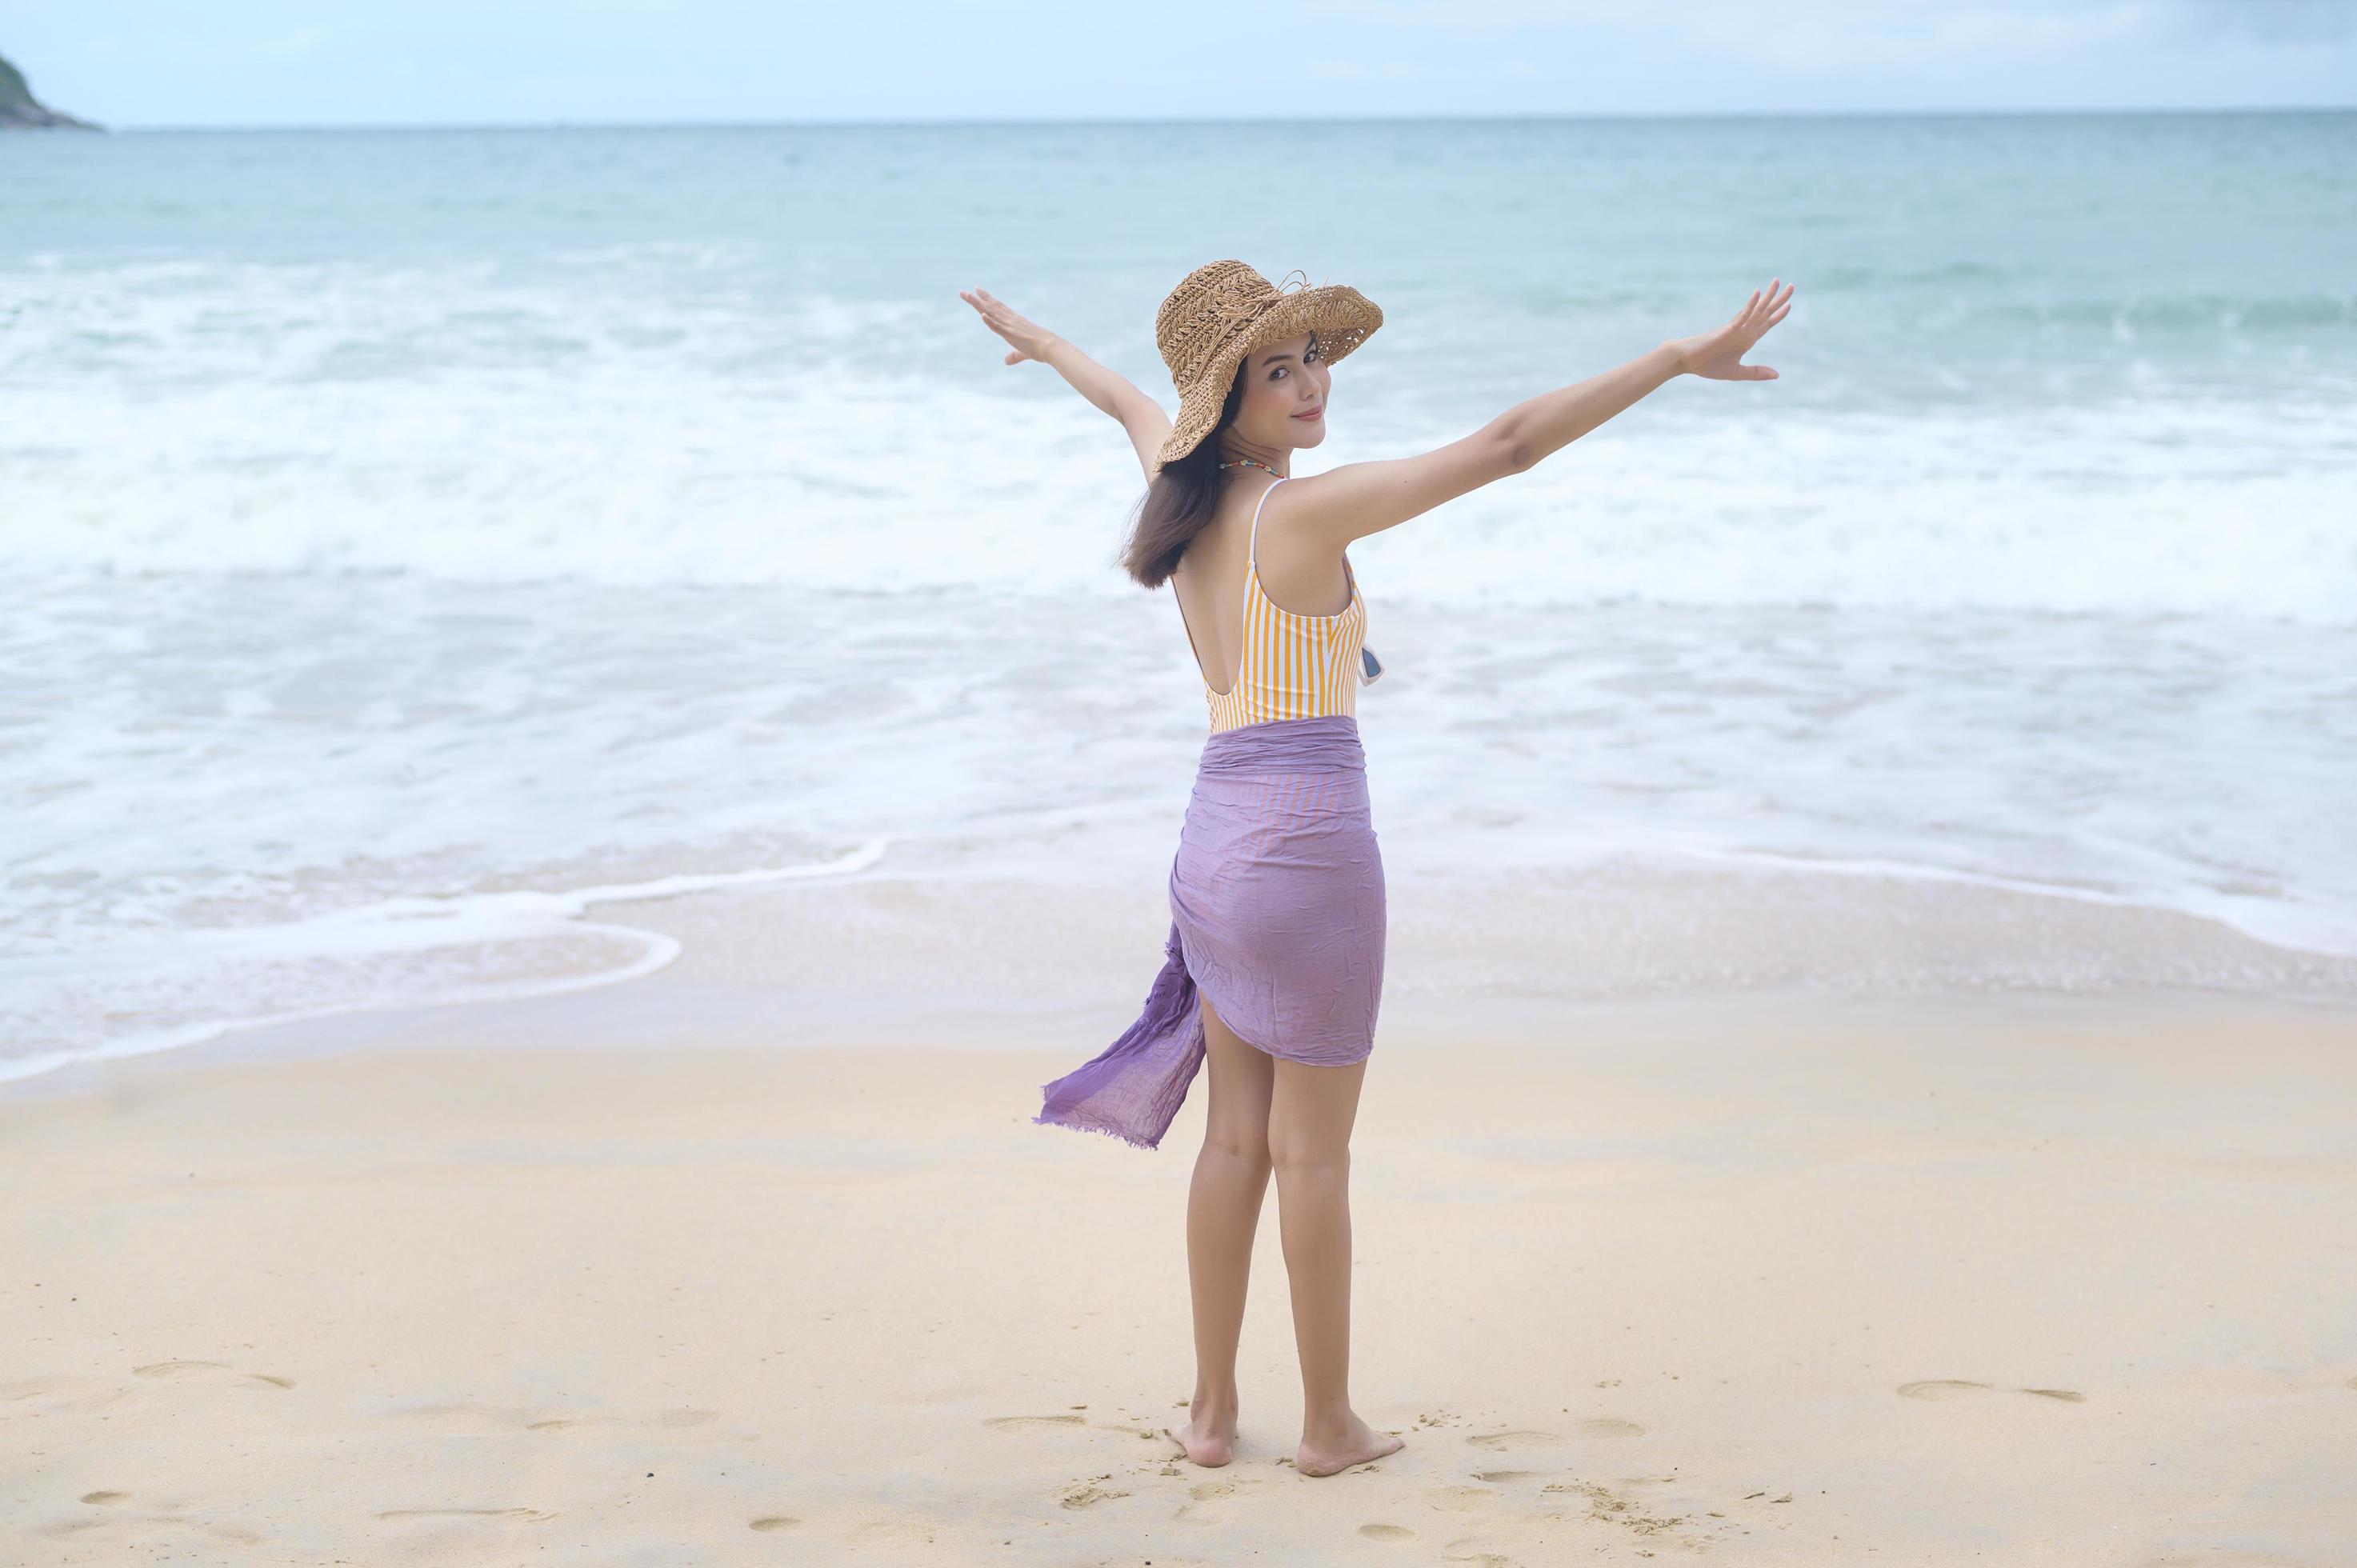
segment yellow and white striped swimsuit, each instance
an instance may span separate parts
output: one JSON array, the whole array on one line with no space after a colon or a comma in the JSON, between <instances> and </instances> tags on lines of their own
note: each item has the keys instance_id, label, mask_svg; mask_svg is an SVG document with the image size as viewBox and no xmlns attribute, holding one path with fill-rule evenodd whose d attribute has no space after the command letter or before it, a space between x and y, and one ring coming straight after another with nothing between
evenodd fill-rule
<instances>
[{"instance_id":1,"label":"yellow and white striped swimsuit","mask_svg":"<svg viewBox=\"0 0 2357 1568\"><path fill-rule=\"evenodd\" d=\"M1255 506L1248 546L1238 673L1229 693L1214 693L1206 678L1204 687L1213 735L1253 724L1329 715L1355 715L1367 613L1346 553L1343 561L1351 597L1343 611L1329 616L1297 615L1274 605L1264 590L1256 571L1256 527L1269 493L1286 479L1269 483ZM1201 660L1189 626L1188 637L1200 672Z\"/></svg>"}]
</instances>

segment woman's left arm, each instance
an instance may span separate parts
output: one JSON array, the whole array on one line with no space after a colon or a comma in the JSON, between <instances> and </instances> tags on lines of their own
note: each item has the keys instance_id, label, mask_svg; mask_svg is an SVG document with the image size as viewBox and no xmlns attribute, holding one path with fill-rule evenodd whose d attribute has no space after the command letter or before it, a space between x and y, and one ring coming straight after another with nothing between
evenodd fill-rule
<instances>
[{"instance_id":1,"label":"woman's left arm","mask_svg":"<svg viewBox=\"0 0 2357 1568\"><path fill-rule=\"evenodd\" d=\"M1048 364L1094 406L1121 422L1129 435L1143 467L1150 477L1157 456L1171 429L1170 420L1157 403L1125 378L1098 362L1067 340L1025 318L983 289L961 290L959 295L976 309L986 324L1012 346L1004 362L1011 366L1028 360Z\"/></svg>"}]
</instances>

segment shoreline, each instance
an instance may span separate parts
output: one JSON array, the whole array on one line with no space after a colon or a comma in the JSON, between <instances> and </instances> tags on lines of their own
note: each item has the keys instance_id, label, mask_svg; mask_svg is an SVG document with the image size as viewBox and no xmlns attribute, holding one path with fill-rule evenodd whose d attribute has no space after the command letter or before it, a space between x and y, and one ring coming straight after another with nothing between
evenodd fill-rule
<instances>
[{"instance_id":1,"label":"shoreline","mask_svg":"<svg viewBox=\"0 0 2357 1568\"><path fill-rule=\"evenodd\" d=\"M1965 879L1752 865L1668 866L1637 858L1593 867L1446 875L1420 868L1395 873L1383 1026L1432 1029L1448 1009L1484 1019L1476 1033L1545 1028L1566 1012L1816 1008L2013 997L2018 1016L2072 1016L2085 1004L2171 1010L2209 999L2263 1009L2357 1011L2357 957L2268 941L2212 914ZM197 1051L241 1053L240 1040L372 1031L372 1015L524 1006L570 996L592 998L587 1016L641 1005L630 993L648 985L716 993L723 1006L794 1012L800 1038L823 1042L904 1039L1021 1044L1044 1018L1080 1030L1125 1027L1158 962L1168 908L1159 879L1139 875L1115 885L1023 879L951 865L878 874L880 841L831 860L781 868L666 875L635 885L485 893L515 908L476 925L528 924L544 972L417 1004L377 998L193 1027L197 1037L66 1058L30 1070L0 1062L0 1096L63 1072ZM613 955L611 968L567 972L563 955L593 950ZM448 950L488 953L490 940Z\"/></svg>"}]
</instances>

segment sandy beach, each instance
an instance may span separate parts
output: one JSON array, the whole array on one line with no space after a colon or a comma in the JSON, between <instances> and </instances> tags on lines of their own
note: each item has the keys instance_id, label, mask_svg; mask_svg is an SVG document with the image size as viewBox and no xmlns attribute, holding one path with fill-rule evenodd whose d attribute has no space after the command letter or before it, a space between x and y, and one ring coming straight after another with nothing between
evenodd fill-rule
<instances>
[{"instance_id":1,"label":"sandy beach","mask_svg":"<svg viewBox=\"0 0 2357 1568\"><path fill-rule=\"evenodd\" d=\"M1243 1349L1240 1455L1220 1471L1189 1466L1158 1431L1192 1386L1181 1224L1200 1087L1159 1152L1030 1123L1037 1085L1094 1051L1117 1000L997 1025L1053 1048L955 1029L940 997L870 1001L866 1027L721 972L698 961L618 988L504 1004L328 1017L50 1074L1 1090L0 1538L10 1563L1556 1563L1699 1557L1740 1563L2327 1564L2357 1561L2357 1013L2157 989L2115 997L1760 994L1709 1002L1489 1004L1405 990L1388 1010L1356 1137L1355 1401L1404 1450L1334 1478L1295 1473L1299 1399L1274 1205L1264 1214ZM730 907L690 898L634 912L686 928Z\"/></svg>"}]
</instances>

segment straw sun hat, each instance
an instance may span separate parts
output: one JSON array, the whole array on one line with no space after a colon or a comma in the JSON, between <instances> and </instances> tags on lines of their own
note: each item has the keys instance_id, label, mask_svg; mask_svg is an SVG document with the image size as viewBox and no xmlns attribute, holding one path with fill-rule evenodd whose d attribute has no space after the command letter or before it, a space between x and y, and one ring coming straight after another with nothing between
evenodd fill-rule
<instances>
[{"instance_id":1,"label":"straw sun hat","mask_svg":"<svg viewBox=\"0 0 2357 1568\"><path fill-rule=\"evenodd\" d=\"M1190 452L1214 428L1242 360L1255 349L1313 331L1324 361L1337 362L1364 342L1383 323L1381 309L1356 290L1343 285L1310 286L1304 273L1300 284L1280 291L1243 262L1232 259L1211 262L1190 272L1159 306L1156 319L1157 345L1182 400L1179 413L1157 456L1157 468Z\"/></svg>"}]
</instances>

